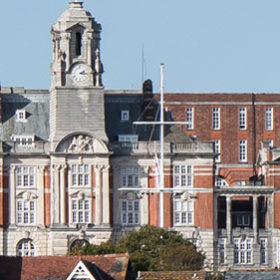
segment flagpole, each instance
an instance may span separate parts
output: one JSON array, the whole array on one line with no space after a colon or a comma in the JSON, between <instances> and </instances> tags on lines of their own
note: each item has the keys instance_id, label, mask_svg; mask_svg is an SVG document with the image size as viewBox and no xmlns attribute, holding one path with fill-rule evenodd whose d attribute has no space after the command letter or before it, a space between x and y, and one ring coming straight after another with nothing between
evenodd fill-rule
<instances>
[{"instance_id":1,"label":"flagpole","mask_svg":"<svg viewBox=\"0 0 280 280\"><path fill-rule=\"evenodd\" d=\"M159 220L160 220L159 226L163 228L164 226L164 182L164 132L164 64L161 64L160 67L161 78L160 81L160 119L160 159L160 196L159 200L160 206Z\"/></svg>"}]
</instances>

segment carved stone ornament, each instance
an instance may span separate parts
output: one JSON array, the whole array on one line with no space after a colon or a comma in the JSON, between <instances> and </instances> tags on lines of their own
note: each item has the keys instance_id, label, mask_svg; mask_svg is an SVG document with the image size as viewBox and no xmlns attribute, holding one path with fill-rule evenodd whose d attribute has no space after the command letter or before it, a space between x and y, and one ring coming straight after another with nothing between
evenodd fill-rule
<instances>
[{"instance_id":1,"label":"carved stone ornament","mask_svg":"<svg viewBox=\"0 0 280 280\"><path fill-rule=\"evenodd\" d=\"M94 151L94 141L92 137L80 135L78 136L73 137L72 142L69 147L67 151L67 152L74 153L93 153Z\"/></svg>"},{"instance_id":2,"label":"carved stone ornament","mask_svg":"<svg viewBox=\"0 0 280 280\"><path fill-rule=\"evenodd\" d=\"M144 196L142 194L137 191L138 192L133 192L129 191L131 192L122 192L120 195L120 196L122 199L133 200L140 199Z\"/></svg>"},{"instance_id":3,"label":"carved stone ornament","mask_svg":"<svg viewBox=\"0 0 280 280\"><path fill-rule=\"evenodd\" d=\"M94 137L87 134L78 133L74 135L70 135L62 139L58 145L55 150L57 152L67 153L78 154L89 154L98 153L107 154L109 151L107 145L102 141Z\"/></svg>"},{"instance_id":4,"label":"carved stone ornament","mask_svg":"<svg viewBox=\"0 0 280 280\"><path fill-rule=\"evenodd\" d=\"M16 196L16 198L20 199L24 199L24 200L28 201L32 199L37 199L38 197L36 193L29 191L25 191L18 193Z\"/></svg>"},{"instance_id":5,"label":"carved stone ornament","mask_svg":"<svg viewBox=\"0 0 280 280\"><path fill-rule=\"evenodd\" d=\"M83 191L77 191L70 194L71 199L72 198L78 198L79 200L83 200L87 198L90 198L91 196L90 194Z\"/></svg>"}]
</instances>

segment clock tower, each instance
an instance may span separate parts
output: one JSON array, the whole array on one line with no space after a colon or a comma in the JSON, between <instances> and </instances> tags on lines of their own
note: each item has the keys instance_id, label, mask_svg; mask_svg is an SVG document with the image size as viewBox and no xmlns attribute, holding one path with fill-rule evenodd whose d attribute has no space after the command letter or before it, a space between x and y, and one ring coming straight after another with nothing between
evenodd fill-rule
<instances>
[{"instance_id":1,"label":"clock tower","mask_svg":"<svg viewBox=\"0 0 280 280\"><path fill-rule=\"evenodd\" d=\"M65 136L75 133L82 132L93 136L103 141L107 142L107 137L105 132L104 113L104 90L102 82L103 67L100 57L100 41L101 25L96 22L90 13L83 8L83 3L79 1L69 3L69 7L60 17L57 22L52 25L51 32L53 40L53 56L51 66L50 111L50 132L51 150L55 151L57 145Z\"/></svg>"}]
</instances>

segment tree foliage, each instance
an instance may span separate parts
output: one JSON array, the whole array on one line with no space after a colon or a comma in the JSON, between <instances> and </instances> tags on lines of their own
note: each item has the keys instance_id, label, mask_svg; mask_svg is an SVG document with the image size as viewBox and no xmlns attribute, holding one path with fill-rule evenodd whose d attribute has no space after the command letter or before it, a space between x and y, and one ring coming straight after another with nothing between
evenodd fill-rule
<instances>
[{"instance_id":1,"label":"tree foliage","mask_svg":"<svg viewBox=\"0 0 280 280\"><path fill-rule=\"evenodd\" d=\"M116 244L113 244L111 240L110 240L99 245L87 245L78 251L85 255L90 255L95 254L99 255L113 253L129 252L132 269L135 271L160 270L197 270L202 268L205 257L201 253L197 252L195 246L183 238L182 235L174 231L169 231L161 228L150 226L145 226L136 231L133 231L120 238Z\"/></svg>"}]
</instances>

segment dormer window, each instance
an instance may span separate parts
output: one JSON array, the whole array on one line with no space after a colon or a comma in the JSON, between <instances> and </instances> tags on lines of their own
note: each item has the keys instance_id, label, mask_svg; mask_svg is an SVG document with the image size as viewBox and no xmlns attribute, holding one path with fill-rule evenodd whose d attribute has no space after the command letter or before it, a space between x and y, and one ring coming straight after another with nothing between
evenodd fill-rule
<instances>
[{"instance_id":1,"label":"dormer window","mask_svg":"<svg viewBox=\"0 0 280 280\"><path fill-rule=\"evenodd\" d=\"M26 120L26 111L24 110L17 110L16 113L16 121L19 122L26 122L27 118Z\"/></svg>"},{"instance_id":2,"label":"dormer window","mask_svg":"<svg viewBox=\"0 0 280 280\"><path fill-rule=\"evenodd\" d=\"M118 141L121 142L125 142L134 143L138 142L138 135L132 134L130 135L118 135Z\"/></svg>"},{"instance_id":3,"label":"dormer window","mask_svg":"<svg viewBox=\"0 0 280 280\"><path fill-rule=\"evenodd\" d=\"M22 147L33 147L34 145L35 140L35 136L33 135L12 135L11 139L19 146Z\"/></svg>"},{"instance_id":4,"label":"dormer window","mask_svg":"<svg viewBox=\"0 0 280 280\"><path fill-rule=\"evenodd\" d=\"M121 121L129 121L129 111L128 110L125 110L121 111Z\"/></svg>"}]
</instances>

